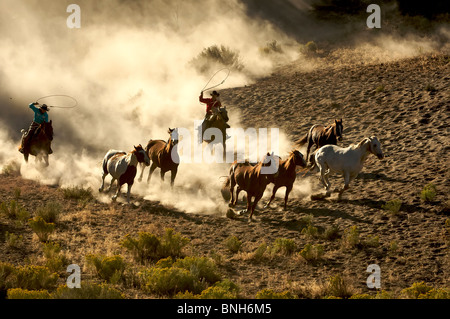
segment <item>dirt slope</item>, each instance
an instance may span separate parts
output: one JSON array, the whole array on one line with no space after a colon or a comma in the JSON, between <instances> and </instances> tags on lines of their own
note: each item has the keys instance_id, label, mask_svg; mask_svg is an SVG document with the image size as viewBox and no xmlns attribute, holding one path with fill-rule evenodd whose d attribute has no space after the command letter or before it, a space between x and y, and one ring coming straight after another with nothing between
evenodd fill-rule
<instances>
[{"instance_id":1,"label":"dirt slope","mask_svg":"<svg viewBox=\"0 0 450 319\"><path fill-rule=\"evenodd\" d=\"M293 141L302 137L312 124L328 124L336 118L343 118L345 147L375 134L381 142L386 157L382 160L370 157L358 178L353 182L341 201L337 201L335 196L323 201L312 201L308 195L298 192L291 197L287 211L281 209L283 188L271 209L257 209L255 222L249 223L245 216L232 219L219 215L205 215L189 214L140 199L141 206L126 206L96 202L82 203L64 199L60 188L42 185L13 174L0 174L0 201L7 202L15 198L16 189L20 189L19 203L32 213L49 200L63 203L63 214L53 238L58 241L72 263L85 264L85 255L92 252L105 254L122 253L118 242L127 234L142 231L160 232L170 226L191 240L187 248L188 254L214 257L223 275L240 285L242 297L251 298L261 289L289 290L300 296L301 286L313 287L335 275L342 275L356 292L375 293L366 288L367 266L374 263L381 267L382 289L397 292L419 281L424 281L436 287L449 287L450 269L449 240L444 223L448 219L450 184L449 173L450 57L442 54L429 55L389 62L366 64L340 58L338 64L331 53L325 60L317 60L315 69L306 72L299 62L279 69L270 76L246 87L222 90L223 104L242 113L242 122L247 127L280 127ZM1 215L0 220L0 260L18 264L43 262L42 251L29 226L21 226ZM306 262L296 254L289 256L278 254L257 262L249 257L264 242L271 245L279 238L293 239L299 252L307 243L324 245L324 260L316 264ZM329 240L320 236L312 237L301 233L308 219L321 233L335 224L341 236L350 226L357 226L363 244L378 236L379 246L361 245L356 248L341 248L341 239ZM420 191L429 183L435 184L438 192L432 204L420 201ZM243 242L241 253L233 254L227 250L223 240L234 235ZM6 232L24 235L23 243L18 249L4 245ZM385 202L394 199L402 200L402 208L395 217L381 208ZM320 190L316 172L298 177L297 185L307 180L315 191ZM129 298L154 298L138 289L120 287ZM336 177L331 180L336 187L344 181ZM398 246L396 250L391 249L393 242ZM87 272L84 278L93 277Z\"/></svg>"}]
</instances>

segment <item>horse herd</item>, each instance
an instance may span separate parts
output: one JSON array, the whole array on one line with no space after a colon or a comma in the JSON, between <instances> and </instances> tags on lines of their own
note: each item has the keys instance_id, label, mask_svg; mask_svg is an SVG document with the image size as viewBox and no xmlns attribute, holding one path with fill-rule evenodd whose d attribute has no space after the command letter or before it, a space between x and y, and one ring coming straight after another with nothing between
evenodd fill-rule
<instances>
[{"instance_id":1,"label":"horse herd","mask_svg":"<svg viewBox=\"0 0 450 319\"><path fill-rule=\"evenodd\" d=\"M274 184L272 195L264 207L269 207L273 200L278 189L285 186L284 209L286 209L289 195L297 176L296 166L312 169L318 167L320 174L319 179L327 191L325 196L331 196L331 192L338 192L340 198L343 192L349 188L349 183L356 177L363 167L365 161L371 153L380 159L384 157L379 140L374 136L365 138L357 144L353 144L345 148L337 146L337 142L342 140L343 125L341 119L327 126L314 125L304 137L295 143L300 147L307 143L307 153L306 160L298 150L291 151L287 159L283 160L274 154L267 153L263 159L255 164L248 162L234 162L229 169L229 173L222 189L222 195L225 200L230 200L230 206L236 205L240 191L245 191L247 195L247 208L244 212L250 212L249 219L251 219L255 209L266 188L270 183ZM141 163L142 169L138 180L142 181L143 174L146 166L150 166L150 171L147 179L149 183L155 169L160 167L160 176L163 181L166 172L171 171L171 186L173 186L178 169L179 161L174 161L172 149L178 144L178 136L177 129L169 129L169 141L159 140L150 140L145 149L141 145L135 146L131 152L109 150L104 157L102 165L103 169L102 184L99 191L103 191L105 177L109 174L113 177L109 190L117 179L117 191L112 199L116 200L123 184L128 184L127 197L127 202L130 202L130 193L137 171L137 165ZM344 176L344 188L332 190L328 175L334 172ZM269 166L275 159L279 166L275 172L263 173L264 167ZM311 146L316 146L316 151L310 156Z\"/></svg>"}]
</instances>

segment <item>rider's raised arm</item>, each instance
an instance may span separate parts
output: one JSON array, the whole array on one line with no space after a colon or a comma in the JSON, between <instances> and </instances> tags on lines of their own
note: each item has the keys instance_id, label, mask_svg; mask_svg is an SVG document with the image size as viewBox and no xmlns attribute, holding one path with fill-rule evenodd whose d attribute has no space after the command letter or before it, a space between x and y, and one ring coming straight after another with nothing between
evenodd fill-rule
<instances>
[{"instance_id":1,"label":"rider's raised arm","mask_svg":"<svg viewBox=\"0 0 450 319\"><path fill-rule=\"evenodd\" d=\"M33 110L34 112L38 111L38 108L36 107L34 102L29 104L29 108Z\"/></svg>"}]
</instances>

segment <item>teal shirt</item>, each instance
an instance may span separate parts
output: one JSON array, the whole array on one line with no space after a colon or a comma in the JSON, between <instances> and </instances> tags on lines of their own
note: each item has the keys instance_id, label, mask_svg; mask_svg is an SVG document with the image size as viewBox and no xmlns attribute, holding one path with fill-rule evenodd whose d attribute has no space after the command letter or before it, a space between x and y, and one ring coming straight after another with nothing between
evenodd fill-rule
<instances>
[{"instance_id":1,"label":"teal shirt","mask_svg":"<svg viewBox=\"0 0 450 319\"><path fill-rule=\"evenodd\" d=\"M48 122L48 116L47 112L43 113L32 103L28 105L34 112L34 122L41 124L44 122Z\"/></svg>"}]
</instances>

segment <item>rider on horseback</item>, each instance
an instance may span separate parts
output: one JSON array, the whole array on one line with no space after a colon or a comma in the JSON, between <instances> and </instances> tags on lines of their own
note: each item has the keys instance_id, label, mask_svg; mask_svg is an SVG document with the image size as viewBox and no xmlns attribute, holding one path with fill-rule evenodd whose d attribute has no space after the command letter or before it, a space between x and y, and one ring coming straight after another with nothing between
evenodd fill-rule
<instances>
[{"instance_id":1,"label":"rider on horseback","mask_svg":"<svg viewBox=\"0 0 450 319\"><path fill-rule=\"evenodd\" d=\"M24 153L24 150L28 148L29 144L35 133L41 124L45 122L49 122L48 114L49 110L48 106L45 103L38 108L35 106L40 104L35 102L29 104L29 108L33 110L34 114L34 118L27 132L23 136L21 145L19 149L20 153ZM50 147L48 155L53 153Z\"/></svg>"},{"instance_id":2,"label":"rider on horseback","mask_svg":"<svg viewBox=\"0 0 450 319\"><path fill-rule=\"evenodd\" d=\"M199 97L199 101L206 104L206 112L205 117L201 125L201 135L202 137L205 131L205 130L209 128L210 126L210 121L213 117L213 116L217 114L221 114L225 122L228 122L228 118L224 118L222 114L223 114L221 108L222 107L220 99L220 95L217 91L213 91L210 95L211 95L211 98L204 98L203 95L203 91L202 91ZM226 125L228 129L230 127L227 123ZM227 138L229 138L228 135Z\"/></svg>"}]
</instances>

